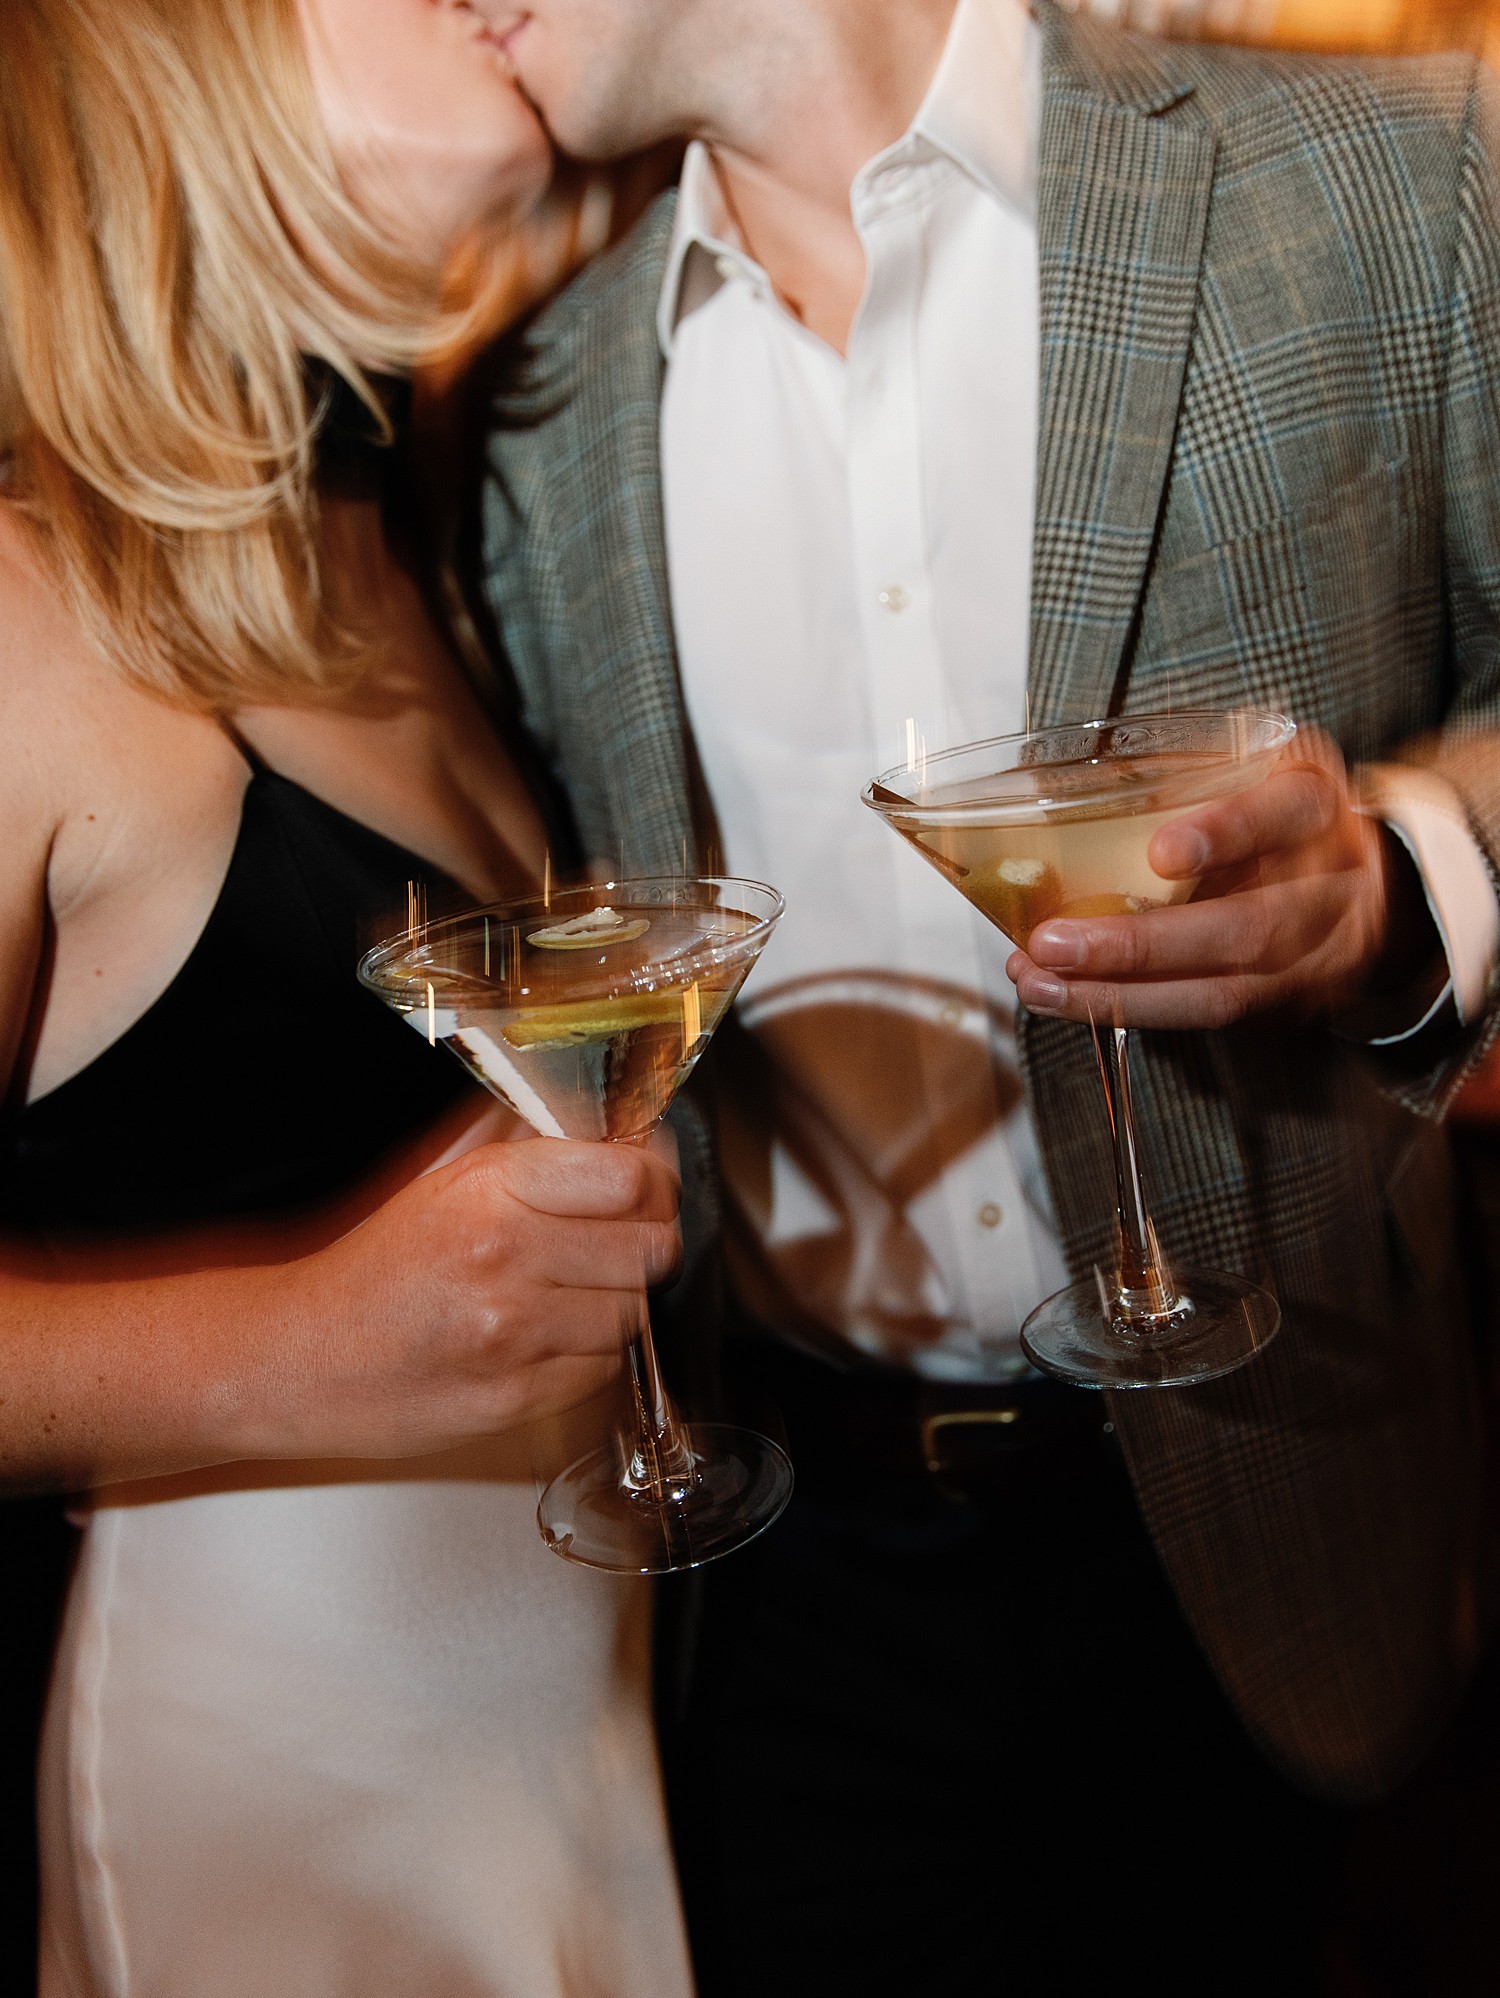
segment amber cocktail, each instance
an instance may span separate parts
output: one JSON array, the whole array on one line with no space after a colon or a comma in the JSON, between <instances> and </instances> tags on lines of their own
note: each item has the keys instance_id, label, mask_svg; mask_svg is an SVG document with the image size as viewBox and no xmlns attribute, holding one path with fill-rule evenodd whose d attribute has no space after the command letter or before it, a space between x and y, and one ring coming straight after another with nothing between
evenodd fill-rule
<instances>
[{"instance_id":1,"label":"amber cocktail","mask_svg":"<svg viewBox=\"0 0 1500 1998\"><path fill-rule=\"evenodd\" d=\"M1190 899L1199 884L1193 879L1164 880L1150 866L1148 849L1157 830L1185 812L1263 781L1295 734L1294 724L1275 714L1190 710L1176 715L1136 715L998 738L915 758L867 786L863 799L1013 942L1025 948L1035 927L1053 918L1137 914ZM1268 1291L1231 1272L1169 1269L1150 1217L1140 1170L1131 1092L1128 1034L1113 1023L1094 1023L1113 1141L1118 1222L1116 1262L1044 1301L1022 1327L1022 1344L1035 1365L1077 1384L1108 1388L1176 1385L1213 1378L1247 1362L1276 1334L1280 1308Z\"/></svg>"}]
</instances>

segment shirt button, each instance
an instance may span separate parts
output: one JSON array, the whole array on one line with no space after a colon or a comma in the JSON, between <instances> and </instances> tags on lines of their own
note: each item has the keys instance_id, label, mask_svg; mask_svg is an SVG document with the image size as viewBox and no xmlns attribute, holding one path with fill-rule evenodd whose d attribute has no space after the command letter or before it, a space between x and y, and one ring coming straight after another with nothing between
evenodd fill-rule
<instances>
[{"instance_id":1,"label":"shirt button","mask_svg":"<svg viewBox=\"0 0 1500 1998\"><path fill-rule=\"evenodd\" d=\"M911 593L904 587L899 584L891 584L880 590L877 596L878 603L885 609L893 614L898 614L905 610L911 602Z\"/></svg>"},{"instance_id":2,"label":"shirt button","mask_svg":"<svg viewBox=\"0 0 1500 1998\"><path fill-rule=\"evenodd\" d=\"M977 1218L980 1225L987 1229L996 1229L1003 1219L1001 1207L992 1202L987 1202L978 1209Z\"/></svg>"},{"instance_id":3,"label":"shirt button","mask_svg":"<svg viewBox=\"0 0 1500 1998\"><path fill-rule=\"evenodd\" d=\"M727 282L731 282L742 277L745 271L739 260L728 254L720 254L714 258L714 267L720 278Z\"/></svg>"}]
</instances>

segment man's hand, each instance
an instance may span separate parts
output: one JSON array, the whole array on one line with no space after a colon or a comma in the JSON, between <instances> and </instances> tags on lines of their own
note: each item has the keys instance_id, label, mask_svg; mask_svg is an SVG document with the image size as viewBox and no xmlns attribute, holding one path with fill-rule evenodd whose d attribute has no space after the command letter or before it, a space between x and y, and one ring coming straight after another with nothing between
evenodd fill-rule
<instances>
[{"instance_id":1,"label":"man's hand","mask_svg":"<svg viewBox=\"0 0 1500 1998\"><path fill-rule=\"evenodd\" d=\"M1075 1020L1161 1028L1217 1028L1272 1008L1303 1018L1344 1010L1371 997L1417 987L1431 966L1437 940L1415 868L1392 833L1356 809L1341 754L1331 740L1307 728L1265 779L1243 792L1189 812L1157 830L1148 853L1153 869L1167 881L1199 880L1192 899L1180 905L1126 916L1047 921L1009 958L1008 971L1029 1011Z\"/></svg>"}]
</instances>

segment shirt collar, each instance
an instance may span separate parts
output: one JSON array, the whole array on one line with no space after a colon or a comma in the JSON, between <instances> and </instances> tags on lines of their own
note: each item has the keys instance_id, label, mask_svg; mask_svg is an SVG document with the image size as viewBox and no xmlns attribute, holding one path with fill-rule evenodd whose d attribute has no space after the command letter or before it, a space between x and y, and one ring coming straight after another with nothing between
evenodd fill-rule
<instances>
[{"instance_id":1,"label":"shirt collar","mask_svg":"<svg viewBox=\"0 0 1500 1998\"><path fill-rule=\"evenodd\" d=\"M884 166L936 149L996 199L1032 220L1036 210L1037 150L1040 115L1040 33L1026 0L959 0L949 34L927 95L903 138L861 169L860 182L876 177ZM718 259L732 255L749 267L706 145L696 140L687 148L657 317L658 335L663 353L670 359L678 324L724 282Z\"/></svg>"},{"instance_id":2,"label":"shirt collar","mask_svg":"<svg viewBox=\"0 0 1500 1998\"><path fill-rule=\"evenodd\" d=\"M670 359L677 327L682 318L706 301L724 280L716 267L719 257L739 245L739 236L728 211L708 147L696 139L688 146L682 166L675 217L657 315L658 336L663 353Z\"/></svg>"},{"instance_id":3,"label":"shirt collar","mask_svg":"<svg viewBox=\"0 0 1500 1998\"><path fill-rule=\"evenodd\" d=\"M1036 213L1038 135L1040 123L1041 33L1024 0L959 0L944 52L925 99L912 123L911 134L924 138L997 199L1031 221Z\"/></svg>"}]
</instances>

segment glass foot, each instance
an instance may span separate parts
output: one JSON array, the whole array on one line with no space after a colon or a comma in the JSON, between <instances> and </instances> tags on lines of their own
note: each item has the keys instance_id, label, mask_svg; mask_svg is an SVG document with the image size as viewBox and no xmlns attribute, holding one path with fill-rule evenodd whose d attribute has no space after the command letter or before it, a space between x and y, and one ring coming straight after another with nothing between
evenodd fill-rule
<instances>
[{"instance_id":1,"label":"glass foot","mask_svg":"<svg viewBox=\"0 0 1500 1998\"><path fill-rule=\"evenodd\" d=\"M650 1575L697 1567L747 1543L775 1521L792 1493L793 1473L789 1458L776 1444L755 1432L727 1425L694 1423L684 1430L695 1461L696 1483L682 1500L659 1502L622 1484L619 1454L614 1448L596 1449L560 1473L545 1488L538 1507L538 1523L547 1546L563 1558L609 1572Z\"/></svg>"},{"instance_id":2,"label":"glass foot","mask_svg":"<svg viewBox=\"0 0 1500 1998\"><path fill-rule=\"evenodd\" d=\"M1106 1316L1099 1285L1092 1280L1077 1283L1045 1300L1025 1321L1020 1343L1034 1366L1071 1384L1104 1389L1180 1386L1207 1381L1234 1370L1254 1359L1276 1334L1282 1320L1278 1302L1267 1290L1226 1272L1198 1270L1182 1274L1178 1287L1182 1301L1174 1312L1149 1331L1134 1331L1117 1316Z\"/></svg>"}]
</instances>

